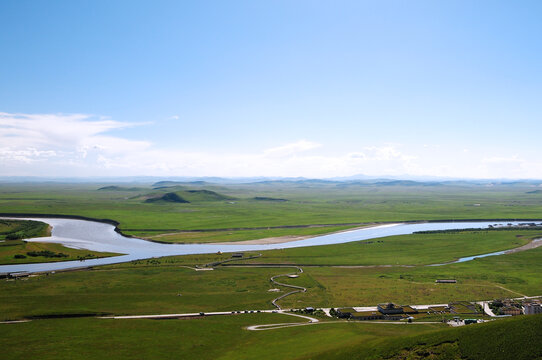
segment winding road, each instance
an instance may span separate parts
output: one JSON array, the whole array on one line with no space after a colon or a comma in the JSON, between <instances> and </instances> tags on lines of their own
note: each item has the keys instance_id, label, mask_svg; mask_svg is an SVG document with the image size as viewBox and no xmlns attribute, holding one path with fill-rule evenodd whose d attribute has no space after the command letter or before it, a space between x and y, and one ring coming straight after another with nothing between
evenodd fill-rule
<instances>
[{"instance_id":1,"label":"winding road","mask_svg":"<svg viewBox=\"0 0 542 360\"><path fill-rule=\"evenodd\" d=\"M301 274L303 271L301 267L297 266L290 266L296 268L298 271L294 273L276 275L270 278L270 281L275 284L281 286L295 289L272 300L272 303L277 309L282 310L281 306L277 304L277 300L278 301L288 296L301 292L305 292L308 290L304 287L298 286L277 282L275 279L280 277L284 277ZM280 267L282 266L278 266L276 267Z\"/></svg>"}]
</instances>

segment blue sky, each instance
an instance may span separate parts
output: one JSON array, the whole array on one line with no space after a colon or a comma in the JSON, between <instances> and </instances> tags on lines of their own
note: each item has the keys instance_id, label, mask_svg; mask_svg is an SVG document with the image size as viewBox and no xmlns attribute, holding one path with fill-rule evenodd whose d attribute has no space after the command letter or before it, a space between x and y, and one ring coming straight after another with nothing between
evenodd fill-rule
<instances>
[{"instance_id":1,"label":"blue sky","mask_svg":"<svg viewBox=\"0 0 542 360\"><path fill-rule=\"evenodd\" d=\"M3 175L72 176L110 175L243 176L286 176L331 177L357 174L380 175L422 175L479 178L542 178L540 152L542 76L541 1L279 1L6 1L0 2L0 165Z\"/></svg>"}]
</instances>

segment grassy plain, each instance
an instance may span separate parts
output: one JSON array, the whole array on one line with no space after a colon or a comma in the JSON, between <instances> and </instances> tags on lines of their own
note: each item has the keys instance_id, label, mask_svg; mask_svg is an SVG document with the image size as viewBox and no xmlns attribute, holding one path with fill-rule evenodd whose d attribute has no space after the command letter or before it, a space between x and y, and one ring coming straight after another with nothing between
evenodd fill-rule
<instances>
[{"instance_id":1,"label":"grassy plain","mask_svg":"<svg viewBox=\"0 0 542 360\"><path fill-rule=\"evenodd\" d=\"M50 235L50 228L48 224L41 222L37 221L21 220L6 220L0 219L0 240L11 240L35 237L41 237Z\"/></svg>"},{"instance_id":2,"label":"grassy plain","mask_svg":"<svg viewBox=\"0 0 542 360\"><path fill-rule=\"evenodd\" d=\"M285 263L309 265L420 265L450 262L464 256L477 255L515 248L528 243L532 237L542 236L542 232L524 231L491 231L467 232L444 234L416 234L390 237L332 245L306 247L266 251L264 257L250 260L246 263Z\"/></svg>"},{"instance_id":3,"label":"grassy plain","mask_svg":"<svg viewBox=\"0 0 542 360\"><path fill-rule=\"evenodd\" d=\"M19 220L0 220L0 264L13 264L32 263L77 260L118 255L113 253L106 253L68 248L59 244L47 243L28 242L22 239L50 236L50 226L45 223L37 221Z\"/></svg>"},{"instance_id":4,"label":"grassy plain","mask_svg":"<svg viewBox=\"0 0 542 360\"><path fill-rule=\"evenodd\" d=\"M279 294L267 291L274 286L268 282L272 275L286 273L291 270L282 268L223 266L211 271L194 271L191 267L229 258L228 253L171 257L98 267L92 270L60 273L49 276L41 276L22 281L0 282L0 319L15 319L40 315L97 313L104 314L140 314L244 310L249 309L272 309L270 301ZM468 262L435 267L431 266L396 267L364 266L364 246L359 245L351 256L360 258L359 265L319 266L303 266L304 273L297 279L280 279L284 282L306 287L309 291L280 300L283 307L303 307L307 306L328 307L373 305L380 302L391 301L404 304L445 303L462 300L479 300L527 295L542 295L542 248L508 255L483 258ZM474 232L469 235L461 234L437 234L453 238L486 239L486 232ZM389 251L385 263L400 256L406 244L401 241L395 245L395 251ZM267 251L256 261L264 261L270 252L274 263L282 261L274 251ZM458 280L458 284L434 284L437 278L453 278ZM513 232L493 232L499 236L514 242ZM427 237L425 249L430 252L433 235L423 234ZM318 247L307 248L307 252L318 251ZM292 262L292 257L287 257L285 262ZM421 235L410 235L416 239Z\"/></svg>"},{"instance_id":5,"label":"grassy plain","mask_svg":"<svg viewBox=\"0 0 542 360\"><path fill-rule=\"evenodd\" d=\"M416 325L371 324L354 322L332 323L256 332L250 332L243 329L248 325L289 322L293 319L285 315L275 314L241 314L243 315L208 317L186 320L110 320L87 318L41 320L24 323L1 325L3 335L0 339L4 359L36 358L45 359L100 359L104 358L127 359L139 358L152 359L380 359L477 359L506 360L511 359L528 360L541 358L542 351L538 343L542 328L542 315L502 320L495 322L450 329L438 324Z\"/></svg>"},{"instance_id":6,"label":"grassy plain","mask_svg":"<svg viewBox=\"0 0 542 360\"><path fill-rule=\"evenodd\" d=\"M361 223L414 220L465 219L542 219L542 194L533 193L531 184L508 185L394 186L283 183L279 184L223 185L193 184L187 189L208 189L229 197L227 201L196 201L189 203L145 202L145 198L172 190L140 186L136 188L99 190L100 184L0 185L0 207L4 213L32 213L87 216L117 220L125 233L142 236L183 233L161 237L163 241L184 242L232 241L287 235L307 235L342 229ZM532 338L540 328L540 316L526 322L515 320L487 325L439 331L440 325L391 325L352 323L325 324L250 333L242 327L259 323L290 321L276 314L231 316L175 321L132 320L120 321L89 318L36 320L28 323L3 325L0 343L8 357L75 358L159 358L312 359L405 357L414 359L421 354L438 354L452 358L503 358L517 352L520 360L529 354L538 356ZM461 300L477 300L542 294L542 247L518 253L435 267L423 265L452 261L456 258L518 247L540 234L535 231L514 231L411 235L338 245L262 252L262 257L248 262L257 263L303 264L304 273L298 278L281 281L306 287L308 291L280 300L283 307L330 307L371 305L388 301L404 304L445 303ZM15 319L72 314L142 314L257 309L271 309L270 300L286 291L269 292L271 275L286 273L289 269L223 266L211 271L196 271L188 267L226 259L229 255L206 254L147 260L13 281L0 281L0 319ZM437 278L455 278L458 284L434 284ZM261 201L255 197L284 199L288 201ZM315 224L329 227L305 227ZM198 233L183 230L207 230ZM507 340L506 331L514 332Z\"/></svg>"},{"instance_id":7,"label":"grassy plain","mask_svg":"<svg viewBox=\"0 0 542 360\"><path fill-rule=\"evenodd\" d=\"M77 260L112 256L119 255L114 253L100 252L70 248L53 243L28 242L21 240L7 240L4 242L0 242L0 264L13 264L34 263L51 262ZM46 252L67 255L62 257L34 256L28 256L29 251L31 253L41 253ZM16 255L25 256L24 258L15 258Z\"/></svg>"},{"instance_id":8,"label":"grassy plain","mask_svg":"<svg viewBox=\"0 0 542 360\"><path fill-rule=\"evenodd\" d=\"M362 343L351 346L345 346L339 349L325 352L314 357L314 359L379 359L404 360L433 359L460 360L464 359L477 360L537 360L542 358L542 348L538 340L542 337L542 315L534 315L525 317L518 317L481 324L465 326L460 328L444 329L429 333L410 335L397 338L392 338L382 345L372 349L367 349Z\"/></svg>"},{"instance_id":9,"label":"grassy plain","mask_svg":"<svg viewBox=\"0 0 542 360\"><path fill-rule=\"evenodd\" d=\"M37 358L44 359L101 359L105 358L126 359L298 359L309 359L323 352L336 351L342 348L359 346L358 351L367 351L390 339L394 339L407 335L419 335L442 328L442 324L413 326L352 323L322 324L265 331L245 331L244 327L257 324L292 322L293 317L277 314L240 314L242 315L208 317L188 320L122 320L86 319L64 319L42 320L16 324L2 325L2 336L0 342L3 352L3 359Z\"/></svg>"},{"instance_id":10,"label":"grassy plain","mask_svg":"<svg viewBox=\"0 0 542 360\"><path fill-rule=\"evenodd\" d=\"M233 201L202 201L190 203L145 203L144 196L158 192L167 193L168 189L154 189L149 185L130 188L126 191L112 190L96 190L105 184L0 184L0 209L6 213L29 213L79 215L101 219L106 218L118 221L120 229L131 235L147 236L191 230L225 229L227 235L233 229L247 229L318 224L341 224L418 220L458 219L537 219L542 218L542 194L532 193L533 185L526 184L485 186L481 185L396 186L328 184L324 183L285 183L271 183L231 185L188 185L186 189L197 189L210 190L237 199ZM289 201L257 201L256 197L282 198ZM251 237L238 234L245 239Z\"/></svg>"},{"instance_id":11,"label":"grassy plain","mask_svg":"<svg viewBox=\"0 0 542 360\"><path fill-rule=\"evenodd\" d=\"M197 271L179 266L156 265L151 262L131 267L115 268L100 267L95 270L57 273L53 275L36 277L14 281L0 281L0 319L17 319L25 317L46 316L64 314L142 314L245 310L250 309L272 309L270 301L278 295L267 291L270 287L268 278L277 273L277 269L245 268L219 268L213 271Z\"/></svg>"},{"instance_id":12,"label":"grassy plain","mask_svg":"<svg viewBox=\"0 0 542 360\"><path fill-rule=\"evenodd\" d=\"M303 267L305 273L298 279L288 279L283 281L307 287L308 291L282 300L281 304L286 307L319 306L323 307L372 306L377 303L386 302L394 302L402 304L435 304L464 300L468 301L519 297L524 295L535 296L542 295L542 279L539 274L542 273L542 247L520 253L482 258L467 262L435 267L429 266L403 267L357 267L309 266ZM457 279L457 284L436 284L434 280L444 278Z\"/></svg>"}]
</instances>

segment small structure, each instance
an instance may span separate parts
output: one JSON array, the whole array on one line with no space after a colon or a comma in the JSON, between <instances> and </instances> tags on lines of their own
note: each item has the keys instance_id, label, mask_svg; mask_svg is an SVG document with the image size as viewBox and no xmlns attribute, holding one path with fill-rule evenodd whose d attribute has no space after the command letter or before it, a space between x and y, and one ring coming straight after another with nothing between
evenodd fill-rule
<instances>
[{"instance_id":1,"label":"small structure","mask_svg":"<svg viewBox=\"0 0 542 360\"><path fill-rule=\"evenodd\" d=\"M383 303L377 305L377 308L379 312L386 315L395 314L403 314L404 312L403 308L392 303Z\"/></svg>"},{"instance_id":2,"label":"small structure","mask_svg":"<svg viewBox=\"0 0 542 360\"><path fill-rule=\"evenodd\" d=\"M352 313L357 313L355 312L357 311L352 308L343 308L341 309L337 309L336 311L338 319L339 318L345 318L347 319L351 317Z\"/></svg>"},{"instance_id":3,"label":"small structure","mask_svg":"<svg viewBox=\"0 0 542 360\"><path fill-rule=\"evenodd\" d=\"M312 307L306 307L305 310L306 312L310 313L314 312L315 309Z\"/></svg>"},{"instance_id":4,"label":"small structure","mask_svg":"<svg viewBox=\"0 0 542 360\"><path fill-rule=\"evenodd\" d=\"M244 255L244 253L233 253L231 257L234 258L242 258Z\"/></svg>"},{"instance_id":5,"label":"small structure","mask_svg":"<svg viewBox=\"0 0 542 360\"><path fill-rule=\"evenodd\" d=\"M435 280L435 283L457 283L457 280L453 279L439 279Z\"/></svg>"}]
</instances>

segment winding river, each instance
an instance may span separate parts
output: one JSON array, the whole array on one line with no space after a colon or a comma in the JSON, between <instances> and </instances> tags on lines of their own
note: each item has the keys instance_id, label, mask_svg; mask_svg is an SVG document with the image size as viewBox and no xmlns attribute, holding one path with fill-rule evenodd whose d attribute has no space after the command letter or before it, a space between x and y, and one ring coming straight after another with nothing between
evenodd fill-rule
<instances>
[{"instance_id":1,"label":"winding river","mask_svg":"<svg viewBox=\"0 0 542 360\"><path fill-rule=\"evenodd\" d=\"M163 256L212 253L221 252L257 251L275 249L325 245L372 239L390 236L411 234L418 231L441 230L473 228L486 228L499 222L492 221L468 222L457 222L403 223L382 225L314 237L302 240L276 244L259 245L227 244L162 244L135 238L128 238L116 232L113 225L94 221L57 218L25 218L40 221L50 224L53 228L51 237L37 238L28 241L60 243L67 247L125 254L120 256L80 261L71 261L47 263L0 265L0 273L17 272L36 272L62 270L117 263ZM462 258L455 262L461 262L480 257L504 254L503 251L493 253ZM518 224L518 222L506 221L506 223Z\"/></svg>"}]
</instances>

